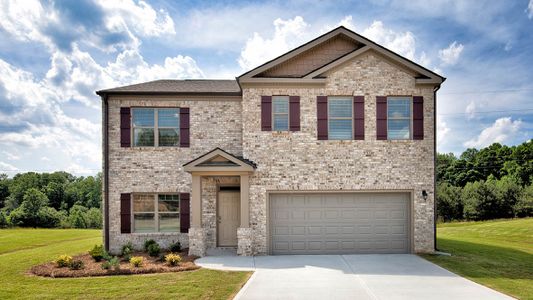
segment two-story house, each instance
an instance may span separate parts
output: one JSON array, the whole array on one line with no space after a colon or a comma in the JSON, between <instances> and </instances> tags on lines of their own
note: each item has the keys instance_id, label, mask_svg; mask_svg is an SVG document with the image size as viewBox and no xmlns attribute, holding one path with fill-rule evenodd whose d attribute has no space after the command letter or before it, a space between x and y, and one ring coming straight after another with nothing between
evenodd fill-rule
<instances>
[{"instance_id":1,"label":"two-story house","mask_svg":"<svg viewBox=\"0 0 533 300\"><path fill-rule=\"evenodd\" d=\"M382 253L430 252L434 250L435 182L435 124L436 92L445 78L343 27L339 27L232 80L160 80L98 91L102 99L103 120L104 238L106 249L118 253L122 245L131 241L138 249L146 239L154 239L164 246L179 240L193 255L204 256L210 248L234 247L239 255L293 254Z\"/></svg>"}]
</instances>

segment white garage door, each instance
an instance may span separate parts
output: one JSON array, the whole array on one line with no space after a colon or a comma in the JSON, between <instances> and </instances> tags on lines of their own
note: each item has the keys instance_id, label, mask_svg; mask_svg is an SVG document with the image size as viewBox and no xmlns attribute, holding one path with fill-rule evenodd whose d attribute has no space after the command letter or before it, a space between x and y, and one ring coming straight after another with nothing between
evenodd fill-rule
<instances>
[{"instance_id":1,"label":"white garage door","mask_svg":"<svg viewBox=\"0 0 533 300\"><path fill-rule=\"evenodd\" d=\"M272 254L336 254L359 253L408 253L410 248L409 225L409 201L410 197L408 193L327 193L325 194L271 194L270 199L270 237Z\"/></svg>"}]
</instances>

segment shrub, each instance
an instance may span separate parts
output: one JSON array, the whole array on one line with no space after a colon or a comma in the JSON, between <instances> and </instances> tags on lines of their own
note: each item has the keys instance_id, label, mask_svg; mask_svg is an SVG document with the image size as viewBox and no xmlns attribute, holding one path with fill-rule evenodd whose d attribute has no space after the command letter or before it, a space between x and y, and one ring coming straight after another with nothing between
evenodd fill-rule
<instances>
[{"instance_id":1,"label":"shrub","mask_svg":"<svg viewBox=\"0 0 533 300\"><path fill-rule=\"evenodd\" d=\"M125 261L129 261L133 252L133 246L131 242L128 242L128 243L122 246L121 256L122 256Z\"/></svg>"},{"instance_id":2,"label":"shrub","mask_svg":"<svg viewBox=\"0 0 533 300\"><path fill-rule=\"evenodd\" d=\"M157 242L155 240L151 239L150 240L146 240L144 243L144 251L148 251L149 246L153 244L157 244Z\"/></svg>"},{"instance_id":3,"label":"shrub","mask_svg":"<svg viewBox=\"0 0 533 300\"><path fill-rule=\"evenodd\" d=\"M69 264L69 268L72 270L79 270L84 268L84 264L83 261L79 260L74 260Z\"/></svg>"},{"instance_id":4,"label":"shrub","mask_svg":"<svg viewBox=\"0 0 533 300\"><path fill-rule=\"evenodd\" d=\"M171 244L170 245L169 250L172 252L177 253L181 252L181 245L179 241L176 242Z\"/></svg>"},{"instance_id":5,"label":"shrub","mask_svg":"<svg viewBox=\"0 0 533 300\"><path fill-rule=\"evenodd\" d=\"M132 266L136 268L138 268L142 266L144 258L140 256L133 256L135 257L131 257L129 261Z\"/></svg>"},{"instance_id":6,"label":"shrub","mask_svg":"<svg viewBox=\"0 0 533 300\"><path fill-rule=\"evenodd\" d=\"M39 227L50 228L55 228L59 226L61 222L61 215L58 211L51 207L42 207L38 212L38 225Z\"/></svg>"},{"instance_id":7,"label":"shrub","mask_svg":"<svg viewBox=\"0 0 533 300\"><path fill-rule=\"evenodd\" d=\"M72 257L68 255L60 255L55 261L55 262L58 268L59 266L60 268L69 266L72 262Z\"/></svg>"},{"instance_id":8,"label":"shrub","mask_svg":"<svg viewBox=\"0 0 533 300\"><path fill-rule=\"evenodd\" d=\"M101 261L104 257L105 255L105 251L103 245L95 245L89 252L89 253L93 259L97 262Z\"/></svg>"},{"instance_id":9,"label":"shrub","mask_svg":"<svg viewBox=\"0 0 533 300\"><path fill-rule=\"evenodd\" d=\"M148 247L148 254L153 257L157 257L160 253L160 246L156 243L154 244L150 244Z\"/></svg>"},{"instance_id":10,"label":"shrub","mask_svg":"<svg viewBox=\"0 0 533 300\"><path fill-rule=\"evenodd\" d=\"M86 213L87 228L93 228L98 229L102 228L102 214L101 209L99 209L94 207L89 209Z\"/></svg>"},{"instance_id":11,"label":"shrub","mask_svg":"<svg viewBox=\"0 0 533 300\"><path fill-rule=\"evenodd\" d=\"M176 266L180 263L182 259L181 256L173 253L170 253L165 256L165 260L169 266Z\"/></svg>"},{"instance_id":12,"label":"shrub","mask_svg":"<svg viewBox=\"0 0 533 300\"><path fill-rule=\"evenodd\" d=\"M119 257L114 256L114 257L102 263L101 267L103 268L101 269L110 270L110 269L119 270L120 268L120 262L118 258Z\"/></svg>"}]
</instances>

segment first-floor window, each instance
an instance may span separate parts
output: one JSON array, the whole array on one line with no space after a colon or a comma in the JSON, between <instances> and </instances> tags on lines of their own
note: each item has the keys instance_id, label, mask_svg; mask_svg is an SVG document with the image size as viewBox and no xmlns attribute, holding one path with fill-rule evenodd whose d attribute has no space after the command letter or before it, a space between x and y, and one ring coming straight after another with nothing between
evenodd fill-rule
<instances>
[{"instance_id":1,"label":"first-floor window","mask_svg":"<svg viewBox=\"0 0 533 300\"><path fill-rule=\"evenodd\" d=\"M410 97L388 97L387 102L387 132L389 140L410 139L411 137L412 107L411 104L412 102Z\"/></svg>"},{"instance_id":2,"label":"first-floor window","mask_svg":"<svg viewBox=\"0 0 533 300\"><path fill-rule=\"evenodd\" d=\"M140 233L147 232L179 232L180 228L179 211L179 195L175 194L133 194L133 225L134 232Z\"/></svg>"}]
</instances>

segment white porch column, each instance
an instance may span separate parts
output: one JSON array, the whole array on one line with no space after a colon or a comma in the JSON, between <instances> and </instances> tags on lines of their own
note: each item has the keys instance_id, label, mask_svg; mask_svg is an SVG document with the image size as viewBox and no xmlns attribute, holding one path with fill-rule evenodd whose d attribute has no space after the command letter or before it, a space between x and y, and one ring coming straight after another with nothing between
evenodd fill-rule
<instances>
[{"instance_id":1,"label":"white porch column","mask_svg":"<svg viewBox=\"0 0 533 300\"><path fill-rule=\"evenodd\" d=\"M197 175L192 175L192 184L191 207L191 228L202 228L201 221L201 176Z\"/></svg>"},{"instance_id":2,"label":"white porch column","mask_svg":"<svg viewBox=\"0 0 533 300\"><path fill-rule=\"evenodd\" d=\"M241 222L240 224L240 228L248 228L250 223L249 222L249 213L250 215L249 208L249 174L244 174L246 175L240 175L240 218Z\"/></svg>"}]
</instances>

